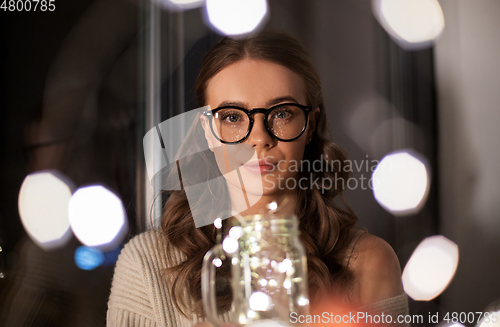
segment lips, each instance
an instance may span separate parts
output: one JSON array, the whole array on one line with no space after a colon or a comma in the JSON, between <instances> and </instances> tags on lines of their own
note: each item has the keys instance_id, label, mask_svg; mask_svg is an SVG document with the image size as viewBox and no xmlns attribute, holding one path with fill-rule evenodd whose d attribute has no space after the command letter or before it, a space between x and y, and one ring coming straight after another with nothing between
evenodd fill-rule
<instances>
[{"instance_id":1,"label":"lips","mask_svg":"<svg viewBox=\"0 0 500 327\"><path fill-rule=\"evenodd\" d=\"M267 159L261 159L257 160L253 160L248 162L243 165L244 168L249 171L256 174L262 174L274 171L276 164L271 161Z\"/></svg>"}]
</instances>

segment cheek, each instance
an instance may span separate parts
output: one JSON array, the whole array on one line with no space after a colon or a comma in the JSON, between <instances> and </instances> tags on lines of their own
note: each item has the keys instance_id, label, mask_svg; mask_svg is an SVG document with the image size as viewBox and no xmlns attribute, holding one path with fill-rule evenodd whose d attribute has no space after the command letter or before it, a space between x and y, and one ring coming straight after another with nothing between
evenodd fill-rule
<instances>
[{"instance_id":1,"label":"cheek","mask_svg":"<svg viewBox=\"0 0 500 327\"><path fill-rule=\"evenodd\" d=\"M222 144L213 134L209 125L207 123L204 127L204 136L208 144L210 144L214 147L212 148L220 147Z\"/></svg>"},{"instance_id":2,"label":"cheek","mask_svg":"<svg viewBox=\"0 0 500 327\"><path fill-rule=\"evenodd\" d=\"M294 143L296 142L291 142L287 148L283 149L285 153L285 157L290 163L293 161L296 163L300 164L303 158L305 148L305 144L301 139L300 142Z\"/></svg>"}]
</instances>

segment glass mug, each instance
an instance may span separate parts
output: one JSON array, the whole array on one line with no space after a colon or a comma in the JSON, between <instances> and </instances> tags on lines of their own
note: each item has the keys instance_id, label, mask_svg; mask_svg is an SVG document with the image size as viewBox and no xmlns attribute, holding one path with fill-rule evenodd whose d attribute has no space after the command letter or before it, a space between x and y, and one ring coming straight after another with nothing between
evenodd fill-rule
<instances>
[{"instance_id":1,"label":"glass mug","mask_svg":"<svg viewBox=\"0 0 500 327\"><path fill-rule=\"evenodd\" d=\"M208 321L217 326L224 325L217 316L215 289L215 267L221 265L221 258L227 257L231 262L231 282L233 298L231 308L231 323L243 326L302 326L296 323L290 324L290 316L293 312L296 316L309 314L308 286L307 281L307 265L305 251L303 246L299 239L298 220L295 215L281 216L269 214L267 215L253 215L240 218L230 230L228 235L221 244L215 246L207 252L204 258L202 270L202 297L204 308Z\"/></svg>"}]
</instances>

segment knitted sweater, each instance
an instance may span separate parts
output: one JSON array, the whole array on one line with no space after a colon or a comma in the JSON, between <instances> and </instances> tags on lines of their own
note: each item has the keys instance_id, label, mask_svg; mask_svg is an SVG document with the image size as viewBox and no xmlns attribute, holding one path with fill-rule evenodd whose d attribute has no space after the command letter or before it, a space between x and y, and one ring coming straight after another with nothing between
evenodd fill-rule
<instances>
[{"instance_id":1,"label":"knitted sweater","mask_svg":"<svg viewBox=\"0 0 500 327\"><path fill-rule=\"evenodd\" d=\"M110 297L108 302L107 327L123 326L130 327L191 327L195 322L204 321L194 314L189 319L182 315L176 308L168 290L171 279L164 272L165 268L172 267L184 261L185 257L180 251L176 251L167 256L165 240L158 231L149 231L135 237L125 246L120 255L115 268ZM408 313L407 295L402 295L389 299L359 309L357 310L373 314L383 312L395 316ZM360 234L358 232L348 250L349 256ZM225 321L229 321L229 313L226 312L219 317ZM185 296L189 299L186 291Z\"/></svg>"}]
</instances>

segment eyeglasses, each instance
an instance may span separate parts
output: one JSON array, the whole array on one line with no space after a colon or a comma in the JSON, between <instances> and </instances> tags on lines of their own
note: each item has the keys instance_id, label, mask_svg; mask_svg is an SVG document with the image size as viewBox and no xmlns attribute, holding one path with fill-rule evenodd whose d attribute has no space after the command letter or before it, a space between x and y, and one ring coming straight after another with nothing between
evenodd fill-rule
<instances>
[{"instance_id":1,"label":"eyeglasses","mask_svg":"<svg viewBox=\"0 0 500 327\"><path fill-rule=\"evenodd\" d=\"M265 115L264 124L269 134L273 137L280 141L287 142L295 140L301 136L306 128L308 120L308 114L313 108L294 103L283 103L274 106L268 109L262 108L256 108L249 110L234 106L224 106L202 113L209 118L211 130L214 136L222 143L231 144L239 143L245 140L249 135L252 129L254 122L253 115L260 113Z\"/></svg>"}]
</instances>

